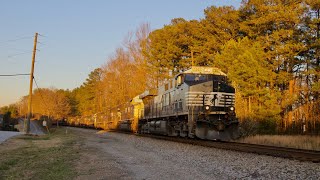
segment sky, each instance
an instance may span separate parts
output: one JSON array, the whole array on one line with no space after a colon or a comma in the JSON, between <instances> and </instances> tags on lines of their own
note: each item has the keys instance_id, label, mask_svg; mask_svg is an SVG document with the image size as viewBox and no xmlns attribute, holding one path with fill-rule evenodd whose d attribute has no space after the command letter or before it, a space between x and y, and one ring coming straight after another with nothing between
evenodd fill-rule
<instances>
[{"instance_id":1,"label":"sky","mask_svg":"<svg viewBox=\"0 0 320 180\"><path fill-rule=\"evenodd\" d=\"M40 34L38 38L34 76L36 81L33 88L48 88L67 89L71 90L80 86L86 79L91 71L107 63L108 57L112 56L116 49L121 46L128 33L134 31L143 23L149 23L152 30L161 28L165 25L170 23L171 19L180 17L189 20L195 19L198 20L204 18L204 9L211 6L233 5L237 9L240 5L241 0L144 0L54 0L50 1L36 0L1 0L0 5L0 75L26 74L30 73L34 38L36 31ZM28 95L29 91L29 76L0 76L0 107L18 102L22 97Z\"/></svg>"}]
</instances>

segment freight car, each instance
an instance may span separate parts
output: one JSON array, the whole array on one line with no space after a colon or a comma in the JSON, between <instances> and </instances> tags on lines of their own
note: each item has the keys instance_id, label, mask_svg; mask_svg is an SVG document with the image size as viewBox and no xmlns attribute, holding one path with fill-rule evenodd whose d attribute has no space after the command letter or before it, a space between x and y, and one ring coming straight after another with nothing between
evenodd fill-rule
<instances>
[{"instance_id":1,"label":"freight car","mask_svg":"<svg viewBox=\"0 0 320 180\"><path fill-rule=\"evenodd\" d=\"M109 128L115 128L121 130L131 131L137 133L145 133L158 134L170 136L176 136L214 140L222 140L227 141L231 139L235 139L239 137L238 126L239 123L236 117L234 104L235 102L235 89L228 83L226 74L217 68L211 67L205 67L193 66L192 68L184 72L179 73L162 86L156 89L148 90L141 94L135 97L129 102L112 109L110 111L108 119Z\"/></svg>"}]
</instances>

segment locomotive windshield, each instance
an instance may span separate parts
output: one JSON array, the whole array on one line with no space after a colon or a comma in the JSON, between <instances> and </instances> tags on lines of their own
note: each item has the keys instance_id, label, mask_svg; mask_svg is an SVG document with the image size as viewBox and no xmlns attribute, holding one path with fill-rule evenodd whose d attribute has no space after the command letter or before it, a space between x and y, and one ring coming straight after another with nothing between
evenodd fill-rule
<instances>
[{"instance_id":1,"label":"locomotive windshield","mask_svg":"<svg viewBox=\"0 0 320 180\"><path fill-rule=\"evenodd\" d=\"M235 89L227 83L223 81L213 81L213 92L222 92L231 93L235 93Z\"/></svg>"},{"instance_id":2,"label":"locomotive windshield","mask_svg":"<svg viewBox=\"0 0 320 180\"><path fill-rule=\"evenodd\" d=\"M213 81L226 82L226 77L221 75L204 74L185 74L185 78L184 79L185 83L189 84L190 85L198 84L201 83L209 81Z\"/></svg>"},{"instance_id":3,"label":"locomotive windshield","mask_svg":"<svg viewBox=\"0 0 320 180\"><path fill-rule=\"evenodd\" d=\"M205 74L185 74L184 78L184 82L191 86L194 85L210 81L213 81L213 92L221 92L234 93L235 91L235 89L231 86L228 84L226 76L219 75Z\"/></svg>"}]
</instances>

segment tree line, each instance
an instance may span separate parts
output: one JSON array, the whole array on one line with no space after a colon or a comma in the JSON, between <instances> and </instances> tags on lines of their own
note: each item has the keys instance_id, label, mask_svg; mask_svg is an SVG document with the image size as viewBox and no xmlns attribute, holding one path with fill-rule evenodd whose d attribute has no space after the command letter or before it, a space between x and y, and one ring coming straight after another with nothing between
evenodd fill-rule
<instances>
[{"instance_id":1,"label":"tree line","mask_svg":"<svg viewBox=\"0 0 320 180\"><path fill-rule=\"evenodd\" d=\"M204 9L204 18L197 20L186 20L182 18L172 19L170 23L159 29L151 31L149 24L143 24L124 38L123 46L119 47L112 56L108 57L105 64L91 72L81 86L73 90L38 89L34 91L33 112L53 116L57 118L72 116L88 116L98 113L106 113L113 107L127 101L146 90L159 86L170 76L168 72L178 72L189 68L193 65L218 67L227 74L230 82L236 89L236 109L237 115L246 131L254 133L272 134L277 133L303 133L320 134L320 50L320 2L311 0L243 0L239 9L229 6L218 7L212 6ZM24 97L19 103L19 113L23 114L27 99Z\"/></svg>"}]
</instances>

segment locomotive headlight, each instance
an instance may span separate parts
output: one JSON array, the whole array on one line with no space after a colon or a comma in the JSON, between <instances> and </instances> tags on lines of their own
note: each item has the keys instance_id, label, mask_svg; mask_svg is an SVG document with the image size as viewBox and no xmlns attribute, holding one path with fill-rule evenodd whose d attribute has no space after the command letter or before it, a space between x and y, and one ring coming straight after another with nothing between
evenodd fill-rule
<instances>
[{"instance_id":1,"label":"locomotive headlight","mask_svg":"<svg viewBox=\"0 0 320 180\"><path fill-rule=\"evenodd\" d=\"M208 105L206 105L205 108L206 111L209 111L210 110L210 106Z\"/></svg>"},{"instance_id":2,"label":"locomotive headlight","mask_svg":"<svg viewBox=\"0 0 320 180\"><path fill-rule=\"evenodd\" d=\"M234 111L235 109L232 105L230 108L230 111Z\"/></svg>"}]
</instances>

